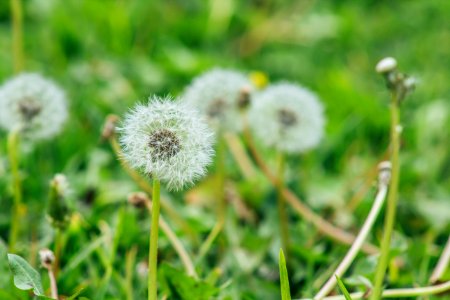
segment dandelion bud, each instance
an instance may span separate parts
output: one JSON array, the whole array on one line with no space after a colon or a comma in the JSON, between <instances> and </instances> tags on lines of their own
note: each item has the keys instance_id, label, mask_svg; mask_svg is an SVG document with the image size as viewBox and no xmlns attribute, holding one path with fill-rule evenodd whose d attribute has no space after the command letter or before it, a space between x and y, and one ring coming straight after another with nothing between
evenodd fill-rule
<instances>
[{"instance_id":1,"label":"dandelion bud","mask_svg":"<svg viewBox=\"0 0 450 300\"><path fill-rule=\"evenodd\" d=\"M397 67L397 60L391 57L386 57L379 61L376 66L376 72L381 73L379 74L384 74L393 72Z\"/></svg>"},{"instance_id":2,"label":"dandelion bud","mask_svg":"<svg viewBox=\"0 0 450 300\"><path fill-rule=\"evenodd\" d=\"M403 82L404 89L408 92L413 91L415 88L417 81L414 77L406 77L404 81Z\"/></svg>"},{"instance_id":3,"label":"dandelion bud","mask_svg":"<svg viewBox=\"0 0 450 300\"><path fill-rule=\"evenodd\" d=\"M379 162L378 169L379 173L379 177L378 180L380 185L385 185L385 186L389 184L391 176L391 173L392 165L390 161L384 161L380 163Z\"/></svg>"},{"instance_id":4,"label":"dandelion bud","mask_svg":"<svg viewBox=\"0 0 450 300\"><path fill-rule=\"evenodd\" d=\"M253 88L251 81L245 76L236 71L220 69L215 69L198 76L186 89L182 97L183 101L199 110L200 113L205 116L211 126L217 130L226 130L234 132L238 132L242 129L241 116L240 112L242 108L246 106L251 92Z\"/></svg>"},{"instance_id":5,"label":"dandelion bud","mask_svg":"<svg viewBox=\"0 0 450 300\"><path fill-rule=\"evenodd\" d=\"M50 193L48 209L48 217L52 225L57 228L65 228L68 223L70 218L70 214L69 209L67 205L66 200L69 190L69 185L66 177L61 174L56 174L50 183Z\"/></svg>"},{"instance_id":6,"label":"dandelion bud","mask_svg":"<svg viewBox=\"0 0 450 300\"><path fill-rule=\"evenodd\" d=\"M147 204L150 203L150 200L147 194L143 192L134 192L130 194L129 194L127 199L129 203L137 208L142 208L146 207Z\"/></svg>"},{"instance_id":7,"label":"dandelion bud","mask_svg":"<svg viewBox=\"0 0 450 300\"><path fill-rule=\"evenodd\" d=\"M47 249L41 249L39 252L39 256L41 264L44 268L48 269L52 269L55 258L54 254L51 250Z\"/></svg>"},{"instance_id":8,"label":"dandelion bud","mask_svg":"<svg viewBox=\"0 0 450 300\"><path fill-rule=\"evenodd\" d=\"M55 83L37 74L21 74L5 83L0 89L0 126L7 130L12 130L16 128L20 128L24 136L31 139L38 140L51 138L60 132L64 123L67 118L67 103L65 94Z\"/></svg>"},{"instance_id":9,"label":"dandelion bud","mask_svg":"<svg viewBox=\"0 0 450 300\"><path fill-rule=\"evenodd\" d=\"M146 174L154 176L167 184L168 189L179 189L186 185L192 184L197 179L204 175L206 166L210 163L213 152L213 134L200 116L185 103L173 102L168 99L153 97L146 105L138 104L126 115L121 130L120 142L124 153L124 157L132 167L142 170Z\"/></svg>"},{"instance_id":10,"label":"dandelion bud","mask_svg":"<svg viewBox=\"0 0 450 300\"><path fill-rule=\"evenodd\" d=\"M112 115L108 115L106 119L102 130L102 135L101 133L102 140L107 140L115 135L116 127L116 125L119 119L119 117L115 115L111 114Z\"/></svg>"},{"instance_id":11,"label":"dandelion bud","mask_svg":"<svg viewBox=\"0 0 450 300\"><path fill-rule=\"evenodd\" d=\"M297 85L289 83L280 83L270 86L261 92L256 94L249 113L249 122L254 132L256 137L260 139L263 144L269 147L274 147L283 152L290 153L299 153L314 148L320 141L323 135L325 121L323 113L323 108L317 96L310 91Z\"/></svg>"},{"instance_id":12,"label":"dandelion bud","mask_svg":"<svg viewBox=\"0 0 450 300\"><path fill-rule=\"evenodd\" d=\"M146 278L148 275L148 263L145 261L140 261L136 266L136 271L139 277L142 278Z\"/></svg>"}]
</instances>

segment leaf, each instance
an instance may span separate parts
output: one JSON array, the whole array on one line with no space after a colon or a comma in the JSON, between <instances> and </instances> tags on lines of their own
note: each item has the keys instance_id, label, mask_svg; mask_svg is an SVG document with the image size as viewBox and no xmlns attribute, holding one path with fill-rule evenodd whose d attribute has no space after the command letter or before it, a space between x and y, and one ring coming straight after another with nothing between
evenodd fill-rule
<instances>
[{"instance_id":1,"label":"leaf","mask_svg":"<svg viewBox=\"0 0 450 300\"><path fill-rule=\"evenodd\" d=\"M286 266L286 263L283 251L284 250L280 249L279 256L279 262L280 280L281 296L282 300L290 300L291 298L290 291L288 274Z\"/></svg>"},{"instance_id":2,"label":"leaf","mask_svg":"<svg viewBox=\"0 0 450 300\"><path fill-rule=\"evenodd\" d=\"M350 295L345 286L341 280L337 275L335 275L337 280L338 285L346 300L352 300L351 296Z\"/></svg>"},{"instance_id":3,"label":"leaf","mask_svg":"<svg viewBox=\"0 0 450 300\"><path fill-rule=\"evenodd\" d=\"M38 272L33 268L21 257L17 255L13 254L8 254L8 258L11 271L14 277L14 285L18 288L22 290L28 290L33 289L33 293L38 296L45 296L42 285L40 276Z\"/></svg>"}]
</instances>

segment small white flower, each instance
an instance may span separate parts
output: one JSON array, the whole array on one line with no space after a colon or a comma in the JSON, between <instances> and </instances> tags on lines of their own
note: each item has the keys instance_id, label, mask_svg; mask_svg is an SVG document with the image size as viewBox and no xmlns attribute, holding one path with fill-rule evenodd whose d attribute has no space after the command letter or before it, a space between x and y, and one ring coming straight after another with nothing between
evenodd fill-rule
<instances>
[{"instance_id":1,"label":"small white flower","mask_svg":"<svg viewBox=\"0 0 450 300\"><path fill-rule=\"evenodd\" d=\"M235 71L223 69L214 69L197 77L193 81L185 90L182 98L190 105L198 109L202 115L205 115L210 124L215 130L219 130L223 129L234 132L240 131L242 127L240 112L247 103L251 92L253 88L251 81L244 75Z\"/></svg>"},{"instance_id":2,"label":"small white flower","mask_svg":"<svg viewBox=\"0 0 450 300\"><path fill-rule=\"evenodd\" d=\"M150 99L148 104L137 104L126 116L122 128L117 129L121 132L120 140L124 153L124 157L133 167L141 170L150 176L154 176L167 184L168 189L178 189L193 182L204 175L206 166L210 163L213 152L213 134L201 117L187 105L181 102L173 102L169 99L162 99L155 96Z\"/></svg>"},{"instance_id":3,"label":"small white flower","mask_svg":"<svg viewBox=\"0 0 450 300\"><path fill-rule=\"evenodd\" d=\"M265 145L269 147L274 147L280 151L288 153L297 153L305 151L315 147L320 141L324 132L324 125L325 121L323 113L323 108L317 96L312 92L295 84L287 83L279 83L270 86L255 96L249 114L249 123L254 132L256 137Z\"/></svg>"},{"instance_id":4,"label":"small white flower","mask_svg":"<svg viewBox=\"0 0 450 300\"><path fill-rule=\"evenodd\" d=\"M67 102L65 94L55 83L45 78L38 74L25 73L19 75L3 84L0 88L0 127L10 131L19 127L26 137L35 140L47 139L54 136L60 132L68 114L67 109Z\"/></svg>"},{"instance_id":5,"label":"small white flower","mask_svg":"<svg viewBox=\"0 0 450 300\"><path fill-rule=\"evenodd\" d=\"M386 57L379 61L376 66L376 72L380 73L381 74L388 73L394 71L397 67L397 62L395 58L390 57Z\"/></svg>"}]
</instances>

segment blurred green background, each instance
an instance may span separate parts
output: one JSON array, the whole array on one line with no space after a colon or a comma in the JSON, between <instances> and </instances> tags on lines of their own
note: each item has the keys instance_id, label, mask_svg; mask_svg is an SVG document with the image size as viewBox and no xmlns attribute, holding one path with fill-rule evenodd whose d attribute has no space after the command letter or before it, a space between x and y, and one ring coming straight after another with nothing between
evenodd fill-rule
<instances>
[{"instance_id":1,"label":"blurred green background","mask_svg":"<svg viewBox=\"0 0 450 300\"><path fill-rule=\"evenodd\" d=\"M27 231L41 246L49 243L51 231L44 218L48 181L56 172L65 172L73 186L72 208L81 214L69 238L67 261L101 232L102 222L114 227L118 209L124 203L127 193L137 189L120 168L108 145L100 142L99 134L106 115L112 113L121 115L137 101L143 101L151 94L178 95L192 78L204 71L217 66L233 68L249 73L262 71L270 81L287 80L302 84L317 92L324 103L327 119L326 136L318 149L301 157L291 158L289 184L317 210L334 222L348 228L357 229L371 205L373 190L365 197L354 213L345 212L346 203L362 184L369 169L380 160L387 148L389 125L388 94L382 78L373 71L376 62L387 55L397 58L400 69L418 79L417 89L404 103L402 109L403 134L402 138L400 204L397 228L399 248L407 262L396 284L426 284L429 273L450 231L450 34L450 0L357 1L205 0L140 1L136 0L24 0L25 69L51 77L66 90L70 101L71 117L63 133L52 142L23 146L22 165L29 224L41 224ZM276 250L269 241L275 230L273 192L265 181L254 190L251 182L243 182L236 170L231 170L230 178L263 222L248 225L241 233L242 246L255 260L254 265L237 267L244 262L237 255L225 266L221 284L234 277L226 293L248 299L275 299L279 294L276 279ZM291 273L294 296L309 296L317 287L313 283L329 265L345 253L346 246L336 246L311 231L311 227L292 214L298 249ZM0 2L0 82L13 76L9 0ZM7 185L9 178L5 153L6 132L0 132L0 233L3 238L7 233L11 195ZM143 246L137 257L145 258L148 221L133 210L125 210L131 217L119 248L124 254L136 241ZM103 267L95 267L98 258L91 258L87 266L74 270L60 285L68 293L87 278L98 281ZM208 211L186 207L178 200L173 203L200 232L207 232L214 220ZM355 270L371 273L370 261L360 258ZM376 243L381 235L381 218L371 240ZM167 249L165 256L177 258L163 239L162 250ZM109 290L112 299L120 297L120 288L114 287ZM212 264L202 268L206 275L213 268ZM184 194L178 192L173 199L182 199Z\"/></svg>"}]
</instances>

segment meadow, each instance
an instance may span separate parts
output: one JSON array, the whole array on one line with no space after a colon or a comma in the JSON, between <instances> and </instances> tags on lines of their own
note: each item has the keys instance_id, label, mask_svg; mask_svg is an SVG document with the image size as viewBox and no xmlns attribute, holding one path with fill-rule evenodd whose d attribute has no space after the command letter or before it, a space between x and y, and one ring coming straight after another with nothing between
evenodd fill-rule
<instances>
[{"instance_id":1,"label":"meadow","mask_svg":"<svg viewBox=\"0 0 450 300\"><path fill-rule=\"evenodd\" d=\"M0 0L0 300L36 299L197 299L285 299L450 299L450 33L449 28L450 2L446 0L382 1L181 0L159 1L130 0Z\"/></svg>"}]
</instances>

